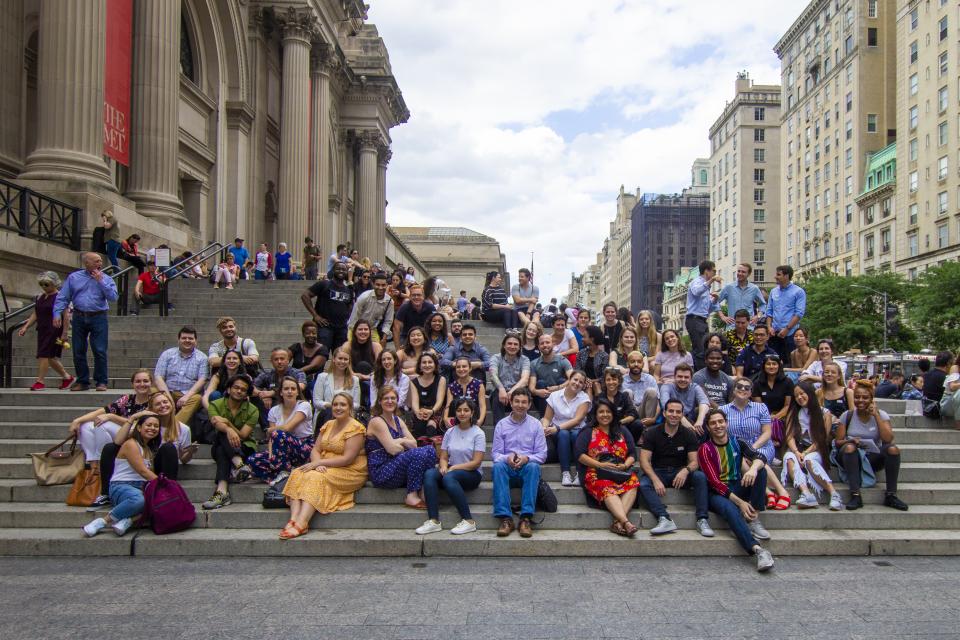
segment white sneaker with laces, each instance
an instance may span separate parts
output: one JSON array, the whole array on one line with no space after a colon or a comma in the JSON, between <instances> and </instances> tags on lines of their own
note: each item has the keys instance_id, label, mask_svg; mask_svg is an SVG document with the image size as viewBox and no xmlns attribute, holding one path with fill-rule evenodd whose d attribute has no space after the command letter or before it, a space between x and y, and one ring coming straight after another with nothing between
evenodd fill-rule
<instances>
[{"instance_id":1,"label":"white sneaker with laces","mask_svg":"<svg viewBox=\"0 0 960 640\"><path fill-rule=\"evenodd\" d=\"M832 511L840 511L844 509L844 504L838 492L834 492L830 497L829 509Z\"/></svg>"},{"instance_id":2,"label":"white sneaker with laces","mask_svg":"<svg viewBox=\"0 0 960 640\"><path fill-rule=\"evenodd\" d=\"M96 535L107 526L107 524L104 518L96 518L82 528L83 533L88 537L92 537Z\"/></svg>"},{"instance_id":3,"label":"white sneaker with laces","mask_svg":"<svg viewBox=\"0 0 960 640\"><path fill-rule=\"evenodd\" d=\"M573 480L571 475L569 471L563 471L561 481L562 486L566 487L573 486Z\"/></svg>"},{"instance_id":4,"label":"white sneaker with laces","mask_svg":"<svg viewBox=\"0 0 960 640\"><path fill-rule=\"evenodd\" d=\"M456 535L461 535L477 531L476 524L467 520L462 520L451 530L451 534Z\"/></svg>"},{"instance_id":5,"label":"white sneaker with laces","mask_svg":"<svg viewBox=\"0 0 960 640\"><path fill-rule=\"evenodd\" d=\"M759 519L757 519L749 523L748 527L755 538L759 540L769 540L771 537L769 533L762 524Z\"/></svg>"},{"instance_id":6,"label":"white sneaker with laces","mask_svg":"<svg viewBox=\"0 0 960 640\"><path fill-rule=\"evenodd\" d=\"M572 473L571 471L571 486L580 486L580 481L579 476L577 471L573 471Z\"/></svg>"},{"instance_id":7,"label":"white sneaker with laces","mask_svg":"<svg viewBox=\"0 0 960 640\"><path fill-rule=\"evenodd\" d=\"M818 501L815 495L811 493L803 494L798 498L796 505L800 509L816 509L819 505Z\"/></svg>"},{"instance_id":8,"label":"white sneaker with laces","mask_svg":"<svg viewBox=\"0 0 960 640\"><path fill-rule=\"evenodd\" d=\"M705 518L701 518L696 521L696 527L701 536L706 537L711 537L711 538L715 536L715 532L710 526L709 521Z\"/></svg>"},{"instance_id":9,"label":"white sneaker with laces","mask_svg":"<svg viewBox=\"0 0 960 640\"><path fill-rule=\"evenodd\" d=\"M660 535L673 532L677 530L677 526L673 520L665 516L658 518L658 524L649 530L652 535Z\"/></svg>"},{"instance_id":10,"label":"white sneaker with laces","mask_svg":"<svg viewBox=\"0 0 960 640\"><path fill-rule=\"evenodd\" d=\"M124 518L112 524L111 526L117 536L123 536L131 527L134 521L130 518Z\"/></svg>"},{"instance_id":11,"label":"white sneaker with laces","mask_svg":"<svg viewBox=\"0 0 960 640\"><path fill-rule=\"evenodd\" d=\"M437 532L442 531L442 526L440 522L429 519L414 531L417 535L425 535Z\"/></svg>"},{"instance_id":12,"label":"white sneaker with laces","mask_svg":"<svg viewBox=\"0 0 960 640\"><path fill-rule=\"evenodd\" d=\"M765 572L774 567L774 559L771 553L767 550L761 547L756 550L757 566L757 572Z\"/></svg>"}]
</instances>

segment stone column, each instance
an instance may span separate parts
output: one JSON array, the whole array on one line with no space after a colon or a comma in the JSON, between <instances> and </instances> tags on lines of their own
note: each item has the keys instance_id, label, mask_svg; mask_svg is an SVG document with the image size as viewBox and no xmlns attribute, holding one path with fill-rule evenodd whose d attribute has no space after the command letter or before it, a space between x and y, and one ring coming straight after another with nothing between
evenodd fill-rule
<instances>
[{"instance_id":1,"label":"stone column","mask_svg":"<svg viewBox=\"0 0 960 640\"><path fill-rule=\"evenodd\" d=\"M82 180L113 189L111 177L103 156L103 120L106 0L41 0L39 25L38 101L39 107L37 147L27 159L25 171L20 177L26 180Z\"/></svg>"},{"instance_id":2,"label":"stone column","mask_svg":"<svg viewBox=\"0 0 960 640\"><path fill-rule=\"evenodd\" d=\"M310 216L309 233L325 256L331 254L338 240L334 238L335 234L329 209L330 133L330 74L336 62L331 45L315 44L311 53L312 122L310 158Z\"/></svg>"},{"instance_id":3,"label":"stone column","mask_svg":"<svg viewBox=\"0 0 960 640\"><path fill-rule=\"evenodd\" d=\"M137 212L145 216L187 222L178 194L179 90L180 4L166 0L137 0L133 6L132 92L130 175L129 184L125 195L137 203Z\"/></svg>"},{"instance_id":4,"label":"stone column","mask_svg":"<svg viewBox=\"0 0 960 640\"><path fill-rule=\"evenodd\" d=\"M306 11L299 11L291 7L278 19L282 30L283 46L281 101L281 129L279 191L278 241L286 242L295 259L299 260L302 249L302 241L308 230L309 182L309 165L310 73L310 58L311 38L315 30L313 15Z\"/></svg>"},{"instance_id":5,"label":"stone column","mask_svg":"<svg viewBox=\"0 0 960 640\"><path fill-rule=\"evenodd\" d=\"M23 169L23 157L22 138L23 126L22 105L26 102L24 92L27 84L23 81L26 73L23 33L23 2L0 2L0 60L8 61L8 66L4 73L0 74L0 113L5 114L0 120L0 174L17 175Z\"/></svg>"},{"instance_id":6,"label":"stone column","mask_svg":"<svg viewBox=\"0 0 960 640\"><path fill-rule=\"evenodd\" d=\"M381 143L380 132L373 130L358 131L359 153L359 166L357 190L357 228L355 233L357 244L361 257L369 257L373 260L378 260L385 248L377 245L377 239L383 232L377 204L377 169L378 147Z\"/></svg>"},{"instance_id":7,"label":"stone column","mask_svg":"<svg viewBox=\"0 0 960 640\"><path fill-rule=\"evenodd\" d=\"M385 215L386 199L386 174L388 165L392 157L392 152L389 145L384 145L379 149L378 158L377 187L377 199L376 203L377 207L378 225L379 233L378 231L377 246L379 250L377 259L371 256L371 259L382 262L385 255L386 235L385 229L386 223Z\"/></svg>"}]
</instances>

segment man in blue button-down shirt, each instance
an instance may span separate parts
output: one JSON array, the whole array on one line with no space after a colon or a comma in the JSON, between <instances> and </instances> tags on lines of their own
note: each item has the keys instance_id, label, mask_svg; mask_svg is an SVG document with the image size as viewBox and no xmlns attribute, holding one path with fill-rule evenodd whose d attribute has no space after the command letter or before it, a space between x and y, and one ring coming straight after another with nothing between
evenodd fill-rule
<instances>
[{"instance_id":1,"label":"man in blue button-down shirt","mask_svg":"<svg viewBox=\"0 0 960 640\"><path fill-rule=\"evenodd\" d=\"M698 267L700 275L691 282L687 290L685 328L691 340L691 350L696 370L704 367L704 341L708 331L708 318L711 312L719 310L716 301L717 295L711 292L711 287L714 282L722 284L722 279L717 275L715 263L709 260L703 260Z\"/></svg>"},{"instance_id":2,"label":"man in blue button-down shirt","mask_svg":"<svg viewBox=\"0 0 960 640\"><path fill-rule=\"evenodd\" d=\"M178 346L165 350L160 356L156 364L154 375L156 385L159 390L170 392L178 410L176 418L180 422L188 424L200 405L205 384L210 376L207 358L203 351L197 349L197 332L193 327L185 326L178 332Z\"/></svg>"},{"instance_id":3,"label":"man in blue button-down shirt","mask_svg":"<svg viewBox=\"0 0 960 640\"><path fill-rule=\"evenodd\" d=\"M793 335L805 313L806 305L806 295L804 290L792 282L793 270L789 265L777 266L775 278L778 286L770 292L770 299L766 309L767 321L770 332L769 344L771 348L778 352L783 362L789 362L789 356L795 347Z\"/></svg>"},{"instance_id":4,"label":"man in blue button-down shirt","mask_svg":"<svg viewBox=\"0 0 960 640\"><path fill-rule=\"evenodd\" d=\"M86 357L88 340L94 355L94 378L97 391L106 391L109 383L107 358L108 336L108 317L109 303L118 299L118 291L113 280L102 272L102 258L98 253L89 252L82 254L83 269L71 273L66 279L55 301L53 322L56 329L61 327L63 314L71 303L73 304L72 335L73 360L77 379L70 391L87 391L90 384L90 373Z\"/></svg>"},{"instance_id":5,"label":"man in blue button-down shirt","mask_svg":"<svg viewBox=\"0 0 960 640\"><path fill-rule=\"evenodd\" d=\"M718 304L727 303L726 313L720 311L720 317L727 325L728 330L734 329L735 323L734 317L737 311L742 309L747 311L750 317L749 324L752 329L764 312L766 301L760 289L756 284L749 282L749 278L752 273L752 265L745 263L740 263L736 269L736 282L727 284L723 287L717 300Z\"/></svg>"}]
</instances>

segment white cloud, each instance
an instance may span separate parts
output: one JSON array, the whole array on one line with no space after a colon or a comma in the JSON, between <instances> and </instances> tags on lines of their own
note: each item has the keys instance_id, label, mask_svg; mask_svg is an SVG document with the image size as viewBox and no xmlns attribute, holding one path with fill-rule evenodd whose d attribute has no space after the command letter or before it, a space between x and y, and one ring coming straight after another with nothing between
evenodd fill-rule
<instances>
[{"instance_id":1,"label":"white cloud","mask_svg":"<svg viewBox=\"0 0 960 640\"><path fill-rule=\"evenodd\" d=\"M374 0L370 12L390 52L392 66L412 114L410 122L392 130L394 154L388 178L388 220L393 224L464 225L499 239L512 271L529 263L530 251L536 251L536 277L543 297L565 295L571 271L582 271L595 257L607 233L619 188L674 192L688 184L691 161L709 154L707 131L732 95L735 72L746 68L757 82L779 83L779 64L771 48L808 2L801 0L775 2L674 0L485 0ZM551 114L566 110L583 111L550 128Z\"/></svg>"}]
</instances>

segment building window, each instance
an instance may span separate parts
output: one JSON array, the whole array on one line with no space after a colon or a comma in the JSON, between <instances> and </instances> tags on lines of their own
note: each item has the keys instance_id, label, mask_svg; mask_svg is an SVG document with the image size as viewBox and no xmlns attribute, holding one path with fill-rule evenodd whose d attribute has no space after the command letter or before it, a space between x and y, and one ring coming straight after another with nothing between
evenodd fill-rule
<instances>
[{"instance_id":1,"label":"building window","mask_svg":"<svg viewBox=\"0 0 960 640\"><path fill-rule=\"evenodd\" d=\"M753 270L753 276L754 282L764 282L765 278L764 279L765 274L764 269L760 268Z\"/></svg>"},{"instance_id":2,"label":"building window","mask_svg":"<svg viewBox=\"0 0 960 640\"><path fill-rule=\"evenodd\" d=\"M754 229L754 244L765 244L765 229Z\"/></svg>"},{"instance_id":3,"label":"building window","mask_svg":"<svg viewBox=\"0 0 960 640\"><path fill-rule=\"evenodd\" d=\"M846 259L844 265L844 274L846 277L850 277L853 275L852 260Z\"/></svg>"},{"instance_id":4,"label":"building window","mask_svg":"<svg viewBox=\"0 0 960 640\"><path fill-rule=\"evenodd\" d=\"M193 42L192 43L191 33L188 27L185 13L182 13L181 18L180 41L180 73L187 78L196 84L197 82Z\"/></svg>"},{"instance_id":5,"label":"building window","mask_svg":"<svg viewBox=\"0 0 960 640\"><path fill-rule=\"evenodd\" d=\"M909 225L916 225L918 222L918 203L913 203L909 205Z\"/></svg>"},{"instance_id":6,"label":"building window","mask_svg":"<svg viewBox=\"0 0 960 640\"><path fill-rule=\"evenodd\" d=\"M754 209L754 214L753 219L755 224L762 224L766 222L765 217L765 209Z\"/></svg>"},{"instance_id":7,"label":"building window","mask_svg":"<svg viewBox=\"0 0 960 640\"><path fill-rule=\"evenodd\" d=\"M908 269L908 280L913 281L917 279L917 274L918 272L916 267L915 267Z\"/></svg>"},{"instance_id":8,"label":"building window","mask_svg":"<svg viewBox=\"0 0 960 640\"><path fill-rule=\"evenodd\" d=\"M913 131L917 128L918 124L918 114L919 116L918 106L912 106L908 111L908 120L909 130Z\"/></svg>"},{"instance_id":9,"label":"building window","mask_svg":"<svg viewBox=\"0 0 960 640\"><path fill-rule=\"evenodd\" d=\"M910 76L909 81L909 95L912 96L916 95L918 92L918 75L919 74L915 73Z\"/></svg>"},{"instance_id":10,"label":"building window","mask_svg":"<svg viewBox=\"0 0 960 640\"><path fill-rule=\"evenodd\" d=\"M869 225L873 223L875 218L875 206L870 204L865 210L864 214L865 224Z\"/></svg>"},{"instance_id":11,"label":"building window","mask_svg":"<svg viewBox=\"0 0 960 640\"><path fill-rule=\"evenodd\" d=\"M853 176L848 176L845 180L845 195L851 195L853 191Z\"/></svg>"},{"instance_id":12,"label":"building window","mask_svg":"<svg viewBox=\"0 0 960 640\"><path fill-rule=\"evenodd\" d=\"M700 184L703 185L707 185L708 181L708 173L706 169L701 169L700 172Z\"/></svg>"},{"instance_id":13,"label":"building window","mask_svg":"<svg viewBox=\"0 0 960 640\"><path fill-rule=\"evenodd\" d=\"M948 103L948 86L944 86L939 89L938 94L938 112L943 113L947 109Z\"/></svg>"},{"instance_id":14,"label":"building window","mask_svg":"<svg viewBox=\"0 0 960 640\"><path fill-rule=\"evenodd\" d=\"M759 183L763 183L765 178L765 169L754 169L754 181Z\"/></svg>"},{"instance_id":15,"label":"building window","mask_svg":"<svg viewBox=\"0 0 960 640\"><path fill-rule=\"evenodd\" d=\"M867 29L867 45L870 47L874 47L878 46L878 32L877 28L871 28L873 27Z\"/></svg>"},{"instance_id":16,"label":"building window","mask_svg":"<svg viewBox=\"0 0 960 640\"><path fill-rule=\"evenodd\" d=\"M845 139L849 141L852 137L853 129L853 125L851 120L847 120L845 128Z\"/></svg>"},{"instance_id":17,"label":"building window","mask_svg":"<svg viewBox=\"0 0 960 640\"><path fill-rule=\"evenodd\" d=\"M909 192L912 193L916 192L918 189L918 171L912 171L909 175Z\"/></svg>"},{"instance_id":18,"label":"building window","mask_svg":"<svg viewBox=\"0 0 960 640\"><path fill-rule=\"evenodd\" d=\"M947 191L943 191L938 193L937 199L938 203L938 215L946 215L948 211L948 195Z\"/></svg>"},{"instance_id":19,"label":"building window","mask_svg":"<svg viewBox=\"0 0 960 640\"><path fill-rule=\"evenodd\" d=\"M944 248L948 246L949 242L949 232L947 224L942 224L937 227L938 244L938 248Z\"/></svg>"},{"instance_id":20,"label":"building window","mask_svg":"<svg viewBox=\"0 0 960 640\"><path fill-rule=\"evenodd\" d=\"M914 9L910 11L910 32L914 31L918 26L919 15L918 14L918 8L914 8Z\"/></svg>"},{"instance_id":21,"label":"building window","mask_svg":"<svg viewBox=\"0 0 960 640\"><path fill-rule=\"evenodd\" d=\"M868 234L865 238L865 244L864 242L865 249L865 253L867 258L872 258L875 252L874 241L874 234Z\"/></svg>"},{"instance_id":22,"label":"building window","mask_svg":"<svg viewBox=\"0 0 960 640\"><path fill-rule=\"evenodd\" d=\"M918 141L915 137L909 140L908 147L908 160L912 162L916 162L918 155Z\"/></svg>"},{"instance_id":23,"label":"building window","mask_svg":"<svg viewBox=\"0 0 960 640\"><path fill-rule=\"evenodd\" d=\"M845 210L845 223L849 224L850 223L852 222L852 206L854 205L847 204Z\"/></svg>"},{"instance_id":24,"label":"building window","mask_svg":"<svg viewBox=\"0 0 960 640\"><path fill-rule=\"evenodd\" d=\"M753 262L757 265L764 264L765 260L765 249L754 249L753 256Z\"/></svg>"},{"instance_id":25,"label":"building window","mask_svg":"<svg viewBox=\"0 0 960 640\"><path fill-rule=\"evenodd\" d=\"M854 36L850 35L845 38L844 45L844 55L848 55L852 52L853 48L853 37Z\"/></svg>"},{"instance_id":26,"label":"building window","mask_svg":"<svg viewBox=\"0 0 960 640\"><path fill-rule=\"evenodd\" d=\"M848 92L846 95L845 100L845 108L846 112L850 112L852 109L852 92Z\"/></svg>"},{"instance_id":27,"label":"building window","mask_svg":"<svg viewBox=\"0 0 960 640\"><path fill-rule=\"evenodd\" d=\"M761 163L765 162L765 149L759 148L754 149L754 162Z\"/></svg>"},{"instance_id":28,"label":"building window","mask_svg":"<svg viewBox=\"0 0 960 640\"><path fill-rule=\"evenodd\" d=\"M943 146L947 144L948 130L948 126L946 121L939 123L938 128L938 146Z\"/></svg>"},{"instance_id":29,"label":"building window","mask_svg":"<svg viewBox=\"0 0 960 640\"><path fill-rule=\"evenodd\" d=\"M890 249L891 241L891 232L889 228L881 230L881 245L880 250L881 254L889 253Z\"/></svg>"},{"instance_id":30,"label":"building window","mask_svg":"<svg viewBox=\"0 0 960 640\"><path fill-rule=\"evenodd\" d=\"M916 63L918 58L918 41L912 41L909 46L909 64Z\"/></svg>"},{"instance_id":31,"label":"building window","mask_svg":"<svg viewBox=\"0 0 960 640\"><path fill-rule=\"evenodd\" d=\"M754 202L761 203L765 201L765 194L764 189L754 189Z\"/></svg>"},{"instance_id":32,"label":"building window","mask_svg":"<svg viewBox=\"0 0 960 640\"><path fill-rule=\"evenodd\" d=\"M942 42L947 39L948 31L948 18L945 16L941 18L938 24L939 30L939 41Z\"/></svg>"},{"instance_id":33,"label":"building window","mask_svg":"<svg viewBox=\"0 0 960 640\"><path fill-rule=\"evenodd\" d=\"M948 52L944 52L940 54L938 59L939 69L939 75L944 77L947 73L948 69Z\"/></svg>"},{"instance_id":34,"label":"building window","mask_svg":"<svg viewBox=\"0 0 960 640\"><path fill-rule=\"evenodd\" d=\"M891 213L891 198L886 198L881 202L882 214L883 218L887 218Z\"/></svg>"},{"instance_id":35,"label":"building window","mask_svg":"<svg viewBox=\"0 0 960 640\"><path fill-rule=\"evenodd\" d=\"M919 254L919 249L918 234L915 232L908 235L908 251L909 257L915 257Z\"/></svg>"},{"instance_id":36,"label":"building window","mask_svg":"<svg viewBox=\"0 0 960 640\"><path fill-rule=\"evenodd\" d=\"M761 128L754 128L754 142L765 142L765 129Z\"/></svg>"},{"instance_id":37,"label":"building window","mask_svg":"<svg viewBox=\"0 0 960 640\"><path fill-rule=\"evenodd\" d=\"M754 107L754 121L764 121L765 117L765 107Z\"/></svg>"},{"instance_id":38,"label":"building window","mask_svg":"<svg viewBox=\"0 0 960 640\"><path fill-rule=\"evenodd\" d=\"M878 4L877 0L868 0L868 18L878 18Z\"/></svg>"},{"instance_id":39,"label":"building window","mask_svg":"<svg viewBox=\"0 0 960 640\"><path fill-rule=\"evenodd\" d=\"M852 148L847 148L845 151L845 167L852 167Z\"/></svg>"},{"instance_id":40,"label":"building window","mask_svg":"<svg viewBox=\"0 0 960 640\"><path fill-rule=\"evenodd\" d=\"M946 179L948 172L948 156L943 156L938 159L938 180L942 180Z\"/></svg>"},{"instance_id":41,"label":"building window","mask_svg":"<svg viewBox=\"0 0 960 640\"><path fill-rule=\"evenodd\" d=\"M877 114L867 114L867 133L876 133L877 129Z\"/></svg>"}]
</instances>

